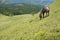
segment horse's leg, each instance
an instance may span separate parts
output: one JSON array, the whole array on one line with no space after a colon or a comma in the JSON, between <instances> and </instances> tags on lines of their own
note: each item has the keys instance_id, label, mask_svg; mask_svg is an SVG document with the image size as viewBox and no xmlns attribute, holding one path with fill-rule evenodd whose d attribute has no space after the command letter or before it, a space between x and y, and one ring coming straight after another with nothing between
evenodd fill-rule
<instances>
[{"instance_id":1,"label":"horse's leg","mask_svg":"<svg viewBox=\"0 0 60 40\"><path fill-rule=\"evenodd\" d=\"M48 15L46 11L46 17Z\"/></svg>"},{"instance_id":2,"label":"horse's leg","mask_svg":"<svg viewBox=\"0 0 60 40\"><path fill-rule=\"evenodd\" d=\"M48 12L48 17L49 15L49 10Z\"/></svg>"},{"instance_id":3,"label":"horse's leg","mask_svg":"<svg viewBox=\"0 0 60 40\"><path fill-rule=\"evenodd\" d=\"M49 16L49 11L47 11L46 14L46 16Z\"/></svg>"},{"instance_id":4,"label":"horse's leg","mask_svg":"<svg viewBox=\"0 0 60 40\"><path fill-rule=\"evenodd\" d=\"M44 11L43 13L43 19L44 17Z\"/></svg>"}]
</instances>

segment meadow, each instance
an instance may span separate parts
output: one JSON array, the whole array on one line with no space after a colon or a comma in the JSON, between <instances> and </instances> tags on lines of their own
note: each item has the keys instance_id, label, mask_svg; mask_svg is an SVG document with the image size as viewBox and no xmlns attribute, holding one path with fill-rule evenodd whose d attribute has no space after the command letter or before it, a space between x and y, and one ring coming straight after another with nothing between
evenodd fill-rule
<instances>
[{"instance_id":1,"label":"meadow","mask_svg":"<svg viewBox=\"0 0 60 40\"><path fill-rule=\"evenodd\" d=\"M0 40L60 40L60 0L56 0L51 4L50 5L50 15L47 17L41 20L40 21L38 14L39 16L39 12L35 13L33 14L35 15L30 14L26 14L11 16L7 16L0 13Z\"/></svg>"}]
</instances>

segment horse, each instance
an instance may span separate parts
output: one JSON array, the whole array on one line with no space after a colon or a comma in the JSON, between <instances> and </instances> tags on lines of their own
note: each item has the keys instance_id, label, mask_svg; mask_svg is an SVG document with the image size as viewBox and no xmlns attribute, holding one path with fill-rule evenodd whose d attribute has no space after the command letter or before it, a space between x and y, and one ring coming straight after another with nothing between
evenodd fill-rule
<instances>
[{"instance_id":1,"label":"horse","mask_svg":"<svg viewBox=\"0 0 60 40\"><path fill-rule=\"evenodd\" d=\"M44 18L44 14L46 13L46 16L49 16L50 8L47 6L44 7L40 10L40 14L39 15L40 19Z\"/></svg>"}]
</instances>

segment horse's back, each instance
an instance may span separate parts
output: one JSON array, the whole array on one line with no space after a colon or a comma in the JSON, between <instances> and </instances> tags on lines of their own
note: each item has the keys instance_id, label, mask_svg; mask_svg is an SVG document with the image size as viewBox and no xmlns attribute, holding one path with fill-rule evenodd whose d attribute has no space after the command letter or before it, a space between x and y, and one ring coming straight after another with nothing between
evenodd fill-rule
<instances>
[{"instance_id":1,"label":"horse's back","mask_svg":"<svg viewBox=\"0 0 60 40\"><path fill-rule=\"evenodd\" d=\"M47 6L45 6L44 8L45 10L49 10L51 9Z\"/></svg>"}]
</instances>

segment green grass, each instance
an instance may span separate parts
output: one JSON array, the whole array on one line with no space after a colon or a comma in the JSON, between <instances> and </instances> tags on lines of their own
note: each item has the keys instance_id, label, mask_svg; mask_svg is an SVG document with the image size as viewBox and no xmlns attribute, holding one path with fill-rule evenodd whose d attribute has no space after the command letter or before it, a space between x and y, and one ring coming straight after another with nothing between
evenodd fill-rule
<instances>
[{"instance_id":1,"label":"green grass","mask_svg":"<svg viewBox=\"0 0 60 40\"><path fill-rule=\"evenodd\" d=\"M50 16L41 20L40 21L38 14L40 13L34 14L34 16L31 14L18 15L10 17L11 16L5 16L1 14L0 15L0 40L60 40L60 0L55 0L55 2L50 5L51 11L50 12Z\"/></svg>"}]
</instances>

